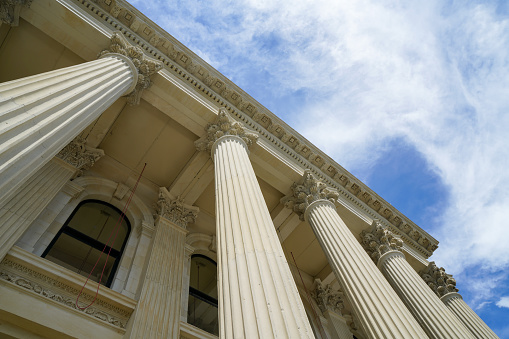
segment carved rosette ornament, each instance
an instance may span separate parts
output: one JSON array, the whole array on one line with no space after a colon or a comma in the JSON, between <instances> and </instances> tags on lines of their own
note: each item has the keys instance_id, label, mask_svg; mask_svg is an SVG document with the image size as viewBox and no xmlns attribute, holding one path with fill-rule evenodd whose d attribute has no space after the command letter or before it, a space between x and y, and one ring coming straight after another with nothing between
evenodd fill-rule
<instances>
[{"instance_id":1,"label":"carved rosette ornament","mask_svg":"<svg viewBox=\"0 0 509 339\"><path fill-rule=\"evenodd\" d=\"M137 82L133 91L127 95L127 101L130 105L134 105L138 104L143 90L149 88L151 84L150 76L157 72L163 68L163 64L156 60L145 55L140 47L131 45L123 35L119 32L114 32L111 38L111 44L109 48L101 52L98 57L100 58L110 53L116 53L127 57L131 60L138 72L138 77Z\"/></svg>"},{"instance_id":2,"label":"carved rosette ornament","mask_svg":"<svg viewBox=\"0 0 509 339\"><path fill-rule=\"evenodd\" d=\"M249 147L258 140L258 134L244 127L243 124L232 118L225 108L220 108L215 122L207 125L206 129L206 136L196 141L195 144L196 148L200 151L211 151L214 144L218 139L224 136L235 136L243 140L247 147Z\"/></svg>"},{"instance_id":3,"label":"carved rosette ornament","mask_svg":"<svg viewBox=\"0 0 509 339\"><path fill-rule=\"evenodd\" d=\"M291 186L292 194L285 197L281 201L286 207L294 210L299 216L301 220L304 220L304 214L307 208L314 202L321 200L330 201L333 205L339 196L339 193L332 189L322 182L317 179L312 175L310 170L305 170L302 181L302 183L295 183Z\"/></svg>"},{"instance_id":4,"label":"carved rosette ornament","mask_svg":"<svg viewBox=\"0 0 509 339\"><path fill-rule=\"evenodd\" d=\"M28 8L32 2L32 0L2 0L0 3L0 22L7 24L11 26L19 26L19 18L21 9L24 7Z\"/></svg>"},{"instance_id":5,"label":"carved rosette ornament","mask_svg":"<svg viewBox=\"0 0 509 339\"><path fill-rule=\"evenodd\" d=\"M430 262L428 266L425 270L421 272L421 276L427 284L437 295L440 298L449 293L457 292L459 291L456 287L456 280L450 275L446 273L444 268L436 266L435 262Z\"/></svg>"},{"instance_id":6,"label":"carved rosette ornament","mask_svg":"<svg viewBox=\"0 0 509 339\"><path fill-rule=\"evenodd\" d=\"M188 205L183 203L183 199L179 197L173 198L169 193L165 187L160 188L159 197L157 204L157 214L167 219L177 225L185 229L186 229L188 223L194 223L198 215L199 209L198 207Z\"/></svg>"},{"instance_id":7,"label":"carved rosette ornament","mask_svg":"<svg viewBox=\"0 0 509 339\"><path fill-rule=\"evenodd\" d=\"M56 156L57 157L78 169L79 170L87 170L93 166L104 154L103 150L90 147L86 145L86 139L82 138L78 136L61 150Z\"/></svg>"},{"instance_id":8,"label":"carved rosette ornament","mask_svg":"<svg viewBox=\"0 0 509 339\"><path fill-rule=\"evenodd\" d=\"M388 252L393 251L400 251L403 245L403 241L398 237L397 237L385 226L378 220L374 219L370 230L365 230L361 232L361 242L364 248L368 253L375 263L376 265L381 256Z\"/></svg>"},{"instance_id":9,"label":"carved rosette ornament","mask_svg":"<svg viewBox=\"0 0 509 339\"><path fill-rule=\"evenodd\" d=\"M341 315L344 308L344 306L342 298L342 294L338 291L334 291L330 285L323 285L321 281L317 279L315 282L315 288L311 295L314 299L322 312L331 311Z\"/></svg>"}]
</instances>

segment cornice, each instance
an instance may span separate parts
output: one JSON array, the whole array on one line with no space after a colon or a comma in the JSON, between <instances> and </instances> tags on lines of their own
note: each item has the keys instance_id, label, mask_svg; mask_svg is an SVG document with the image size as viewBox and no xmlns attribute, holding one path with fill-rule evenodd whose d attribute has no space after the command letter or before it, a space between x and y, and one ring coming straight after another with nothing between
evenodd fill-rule
<instances>
[{"instance_id":1,"label":"cornice","mask_svg":"<svg viewBox=\"0 0 509 339\"><path fill-rule=\"evenodd\" d=\"M424 257L428 258L438 246L438 241L427 233L342 167L228 79L204 61L124 0L97 0L93 2L85 0L66 0L75 3L113 31L120 31L132 43L143 49L145 53L162 62L165 68L216 104L225 108L248 128L258 133L260 137L265 139L304 169L308 169L322 181L338 191L342 197L349 201L372 219L377 219Z\"/></svg>"}]
</instances>

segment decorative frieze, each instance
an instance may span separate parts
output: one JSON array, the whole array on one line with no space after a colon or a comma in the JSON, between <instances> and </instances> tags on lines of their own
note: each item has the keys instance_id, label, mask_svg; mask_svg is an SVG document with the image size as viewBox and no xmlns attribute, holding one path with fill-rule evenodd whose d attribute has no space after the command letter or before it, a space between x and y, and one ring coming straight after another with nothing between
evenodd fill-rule
<instances>
[{"instance_id":1,"label":"decorative frieze","mask_svg":"<svg viewBox=\"0 0 509 339\"><path fill-rule=\"evenodd\" d=\"M259 135L246 128L239 122L232 118L225 108L219 108L218 116L215 122L207 125L205 137L200 139L194 143L199 151L210 151L216 140L224 136L235 136L241 138L249 148L258 138Z\"/></svg>"},{"instance_id":2,"label":"decorative frieze","mask_svg":"<svg viewBox=\"0 0 509 339\"><path fill-rule=\"evenodd\" d=\"M172 197L165 187L160 188L158 203L157 201L157 214L180 226L185 229L189 223L193 223L195 222L199 212L199 208L194 206L190 206L184 203L182 198L178 197Z\"/></svg>"},{"instance_id":3,"label":"decorative frieze","mask_svg":"<svg viewBox=\"0 0 509 339\"><path fill-rule=\"evenodd\" d=\"M343 311L344 307L342 297L342 293L338 291L334 291L330 285L323 285L321 281L315 279L315 288L311 295L314 299L322 312L331 311L341 315Z\"/></svg>"},{"instance_id":4,"label":"decorative frieze","mask_svg":"<svg viewBox=\"0 0 509 339\"><path fill-rule=\"evenodd\" d=\"M326 200L331 202L334 204L339 195L337 191L333 190L321 181L315 178L315 176L307 169L304 173L301 183L294 183L291 187L292 193L281 200L285 205L286 207L291 209L298 214L301 220L304 220L304 214L308 206L312 203L319 200Z\"/></svg>"},{"instance_id":5,"label":"decorative frieze","mask_svg":"<svg viewBox=\"0 0 509 339\"><path fill-rule=\"evenodd\" d=\"M123 55L131 59L138 72L138 79L134 91L127 95L127 102L132 105L138 104L143 90L149 88L151 84L150 76L156 73L163 68L163 64L156 60L145 55L140 47L131 45L120 32L114 32L111 38L111 43L109 48L101 52L98 57L100 58L110 53L115 53Z\"/></svg>"},{"instance_id":6,"label":"decorative frieze","mask_svg":"<svg viewBox=\"0 0 509 339\"><path fill-rule=\"evenodd\" d=\"M104 151L100 149L93 148L85 145L87 140L79 136L72 141L63 148L56 156L57 157L76 168L78 170L87 170L95 164L100 158L104 156Z\"/></svg>"},{"instance_id":7,"label":"decorative frieze","mask_svg":"<svg viewBox=\"0 0 509 339\"><path fill-rule=\"evenodd\" d=\"M81 312L105 322L120 328L125 329L128 320L132 313L119 308L101 299L96 300L94 305L84 310L76 308L76 297L79 293L79 290L66 284L59 279L55 279L35 271L21 264L5 258L0 265L0 278L12 284L33 292L39 295ZM83 293L80 298L83 304L89 304L95 296Z\"/></svg>"},{"instance_id":8,"label":"decorative frieze","mask_svg":"<svg viewBox=\"0 0 509 339\"><path fill-rule=\"evenodd\" d=\"M456 281L451 275L446 273L444 268L436 266L435 262L430 262L428 266L425 270L421 272L421 276L430 288L436 293L438 297L442 297L449 293L458 292L458 289L456 287Z\"/></svg>"},{"instance_id":9,"label":"decorative frieze","mask_svg":"<svg viewBox=\"0 0 509 339\"><path fill-rule=\"evenodd\" d=\"M377 264L381 256L390 251L400 251L403 245L403 241L398 237L397 237L385 226L378 220L374 220L370 230L365 230L361 232L361 242L364 248L372 259Z\"/></svg>"},{"instance_id":10,"label":"decorative frieze","mask_svg":"<svg viewBox=\"0 0 509 339\"><path fill-rule=\"evenodd\" d=\"M11 26L19 26L19 20L20 12L23 7L29 8L33 0L2 0L0 3L0 22L7 24Z\"/></svg>"}]
</instances>

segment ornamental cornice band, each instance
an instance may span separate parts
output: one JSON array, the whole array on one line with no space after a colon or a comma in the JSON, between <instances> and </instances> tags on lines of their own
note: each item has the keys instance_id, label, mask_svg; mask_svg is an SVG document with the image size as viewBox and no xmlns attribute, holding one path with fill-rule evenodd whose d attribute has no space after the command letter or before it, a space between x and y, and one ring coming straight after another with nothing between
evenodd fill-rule
<instances>
[{"instance_id":1,"label":"ornamental cornice band","mask_svg":"<svg viewBox=\"0 0 509 339\"><path fill-rule=\"evenodd\" d=\"M453 276L446 273L444 268L436 266L435 262L430 262L427 268L421 272L421 276L427 284L437 295L440 298L447 294L460 291L456 287L456 281Z\"/></svg>"},{"instance_id":2,"label":"ornamental cornice band","mask_svg":"<svg viewBox=\"0 0 509 339\"><path fill-rule=\"evenodd\" d=\"M404 242L398 237L397 237L385 226L378 220L374 219L370 230L363 230L360 236L362 245L372 259L377 264L381 256L390 251L401 251Z\"/></svg>"},{"instance_id":3,"label":"ornamental cornice band","mask_svg":"<svg viewBox=\"0 0 509 339\"><path fill-rule=\"evenodd\" d=\"M82 138L78 136L61 150L56 156L57 157L71 165L80 171L90 169L104 154L103 150L90 147L86 146L86 139Z\"/></svg>"},{"instance_id":4,"label":"ornamental cornice band","mask_svg":"<svg viewBox=\"0 0 509 339\"><path fill-rule=\"evenodd\" d=\"M373 218L385 219L394 231L400 233L406 243L427 258L436 250L438 241L407 218L369 188L326 155L296 133L281 120L257 102L236 85L194 54L178 41L158 27L151 24L145 16L123 0L74 0L89 11L97 20L104 23L113 30L121 30L147 52L165 63L167 70L219 105L234 110L239 119L261 136L294 159L304 168L316 167L315 173L319 173L329 180L331 185L338 190L342 197L352 202Z\"/></svg>"},{"instance_id":5,"label":"ornamental cornice band","mask_svg":"<svg viewBox=\"0 0 509 339\"><path fill-rule=\"evenodd\" d=\"M111 38L111 42L110 47L99 54L99 58L109 53L115 53L123 55L131 59L138 72L138 79L134 90L127 95L127 102L131 105L135 105L139 103L143 90L149 88L151 84L150 76L156 73L163 68L163 64L156 60L145 55L140 47L131 45L120 32L114 32Z\"/></svg>"},{"instance_id":6,"label":"ornamental cornice band","mask_svg":"<svg viewBox=\"0 0 509 339\"><path fill-rule=\"evenodd\" d=\"M190 206L183 203L183 199L179 197L174 198L174 197L170 195L166 188L162 187L160 189L158 202L157 203L157 214L165 218L181 227L185 229L187 228L187 224L195 222L199 212L199 208L194 206Z\"/></svg>"},{"instance_id":7,"label":"ornamental cornice band","mask_svg":"<svg viewBox=\"0 0 509 339\"><path fill-rule=\"evenodd\" d=\"M7 24L14 27L19 25L19 20L20 12L23 7L30 7L32 0L2 0L0 3L0 22Z\"/></svg>"},{"instance_id":8,"label":"ornamental cornice band","mask_svg":"<svg viewBox=\"0 0 509 339\"><path fill-rule=\"evenodd\" d=\"M215 122L207 125L205 129L207 133L206 136L196 141L195 145L198 151L210 151L215 141L224 136L236 136L243 140L246 144L248 148L257 141L259 135L244 127L244 125L232 118L225 108L220 108Z\"/></svg>"},{"instance_id":9,"label":"ornamental cornice band","mask_svg":"<svg viewBox=\"0 0 509 339\"><path fill-rule=\"evenodd\" d=\"M323 200L329 201L334 204L340 194L329 187L321 181L315 178L310 170L305 170L301 183L295 183L291 186L292 194L288 195L280 200L286 207L291 209L298 214L300 219L304 221L304 215L306 210L310 204L316 201Z\"/></svg>"},{"instance_id":10,"label":"ornamental cornice band","mask_svg":"<svg viewBox=\"0 0 509 339\"><path fill-rule=\"evenodd\" d=\"M330 285L323 285L321 281L317 279L315 282L315 288L312 292L311 295L314 299L322 312L331 311L336 313L342 315L343 310L344 306L341 293L338 291L334 291Z\"/></svg>"}]
</instances>

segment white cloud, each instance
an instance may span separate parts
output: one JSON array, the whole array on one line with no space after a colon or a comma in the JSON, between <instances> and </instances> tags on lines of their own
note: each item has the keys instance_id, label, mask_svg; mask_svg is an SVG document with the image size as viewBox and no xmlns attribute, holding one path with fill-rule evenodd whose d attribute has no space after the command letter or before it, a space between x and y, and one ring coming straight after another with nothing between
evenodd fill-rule
<instances>
[{"instance_id":1,"label":"white cloud","mask_svg":"<svg viewBox=\"0 0 509 339\"><path fill-rule=\"evenodd\" d=\"M505 296L501 298L500 299L500 300L496 302L496 304L498 307L502 307L509 308L509 296Z\"/></svg>"},{"instance_id":2,"label":"white cloud","mask_svg":"<svg viewBox=\"0 0 509 339\"><path fill-rule=\"evenodd\" d=\"M487 298L496 285L487 282L507 283L506 277L498 276L492 279L465 274L467 270L478 266L484 275L509 268L509 230L506 226L506 217L509 204L509 71L509 22L496 13L496 6L489 3L474 5L462 2L445 5L439 1L418 3L391 1L298 1L286 2L249 0L238 2L202 1L170 2L162 1L146 2L134 1L134 6L152 6L163 27L193 50L200 50L207 61L249 92L257 90L256 86L269 89L268 100L299 91L304 103L299 110L289 112L283 101L273 109L297 130L348 169L362 173L365 168L371 168L392 139L399 138L414 146L425 158L449 190L449 204L438 218L441 226L432 234L442 242L433 259L457 278L468 280L468 288Z\"/></svg>"}]
</instances>

